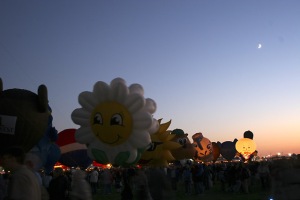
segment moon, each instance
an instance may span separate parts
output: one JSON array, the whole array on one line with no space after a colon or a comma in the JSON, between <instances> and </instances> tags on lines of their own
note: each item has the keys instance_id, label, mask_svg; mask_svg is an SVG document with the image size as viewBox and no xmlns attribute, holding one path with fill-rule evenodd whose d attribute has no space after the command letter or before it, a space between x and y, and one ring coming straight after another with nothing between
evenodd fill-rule
<instances>
[{"instance_id":1,"label":"moon","mask_svg":"<svg viewBox=\"0 0 300 200\"><path fill-rule=\"evenodd\" d=\"M262 44L259 43L257 47L259 49L263 48L262 47Z\"/></svg>"}]
</instances>

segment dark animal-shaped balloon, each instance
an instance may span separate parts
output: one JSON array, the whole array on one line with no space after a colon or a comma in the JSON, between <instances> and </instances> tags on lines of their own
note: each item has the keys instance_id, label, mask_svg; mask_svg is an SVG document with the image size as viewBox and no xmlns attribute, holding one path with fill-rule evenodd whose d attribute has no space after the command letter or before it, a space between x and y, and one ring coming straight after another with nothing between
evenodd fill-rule
<instances>
[{"instance_id":1,"label":"dark animal-shaped balloon","mask_svg":"<svg viewBox=\"0 0 300 200\"><path fill-rule=\"evenodd\" d=\"M48 98L47 89L45 85L40 85L38 88L37 95L33 92L23 89L16 89L18 88L3 90L2 78L0 80L0 150L12 146L20 146L27 152L42 138L47 128L48 124L48 120L50 113L48 109Z\"/></svg>"},{"instance_id":2,"label":"dark animal-shaped balloon","mask_svg":"<svg viewBox=\"0 0 300 200\"><path fill-rule=\"evenodd\" d=\"M226 160L230 161L236 156L237 152L235 146L235 145L238 140L236 139L233 140L235 141L226 141L222 143L218 142L218 144L219 144L221 148L220 149L220 153Z\"/></svg>"}]
</instances>

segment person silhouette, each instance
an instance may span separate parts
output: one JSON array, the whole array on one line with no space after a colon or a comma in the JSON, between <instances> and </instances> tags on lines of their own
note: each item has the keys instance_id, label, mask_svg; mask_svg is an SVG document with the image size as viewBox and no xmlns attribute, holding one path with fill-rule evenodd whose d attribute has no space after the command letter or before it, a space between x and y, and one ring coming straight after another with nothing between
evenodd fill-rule
<instances>
[{"instance_id":1,"label":"person silhouette","mask_svg":"<svg viewBox=\"0 0 300 200\"><path fill-rule=\"evenodd\" d=\"M17 146L13 146L2 151L1 156L2 165L4 169L11 172L10 178L8 183L7 194L6 199L11 199L34 200L41 200L41 195L42 197L40 185L36 176L32 170L27 167L24 163L25 159L25 152L22 148Z\"/></svg>"}]
</instances>

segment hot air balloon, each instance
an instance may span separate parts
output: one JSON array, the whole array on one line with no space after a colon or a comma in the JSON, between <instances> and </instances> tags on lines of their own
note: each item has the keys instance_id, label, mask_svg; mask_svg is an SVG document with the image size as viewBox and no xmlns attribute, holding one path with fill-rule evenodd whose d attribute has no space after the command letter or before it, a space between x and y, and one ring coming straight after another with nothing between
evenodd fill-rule
<instances>
[{"instance_id":1,"label":"hot air balloon","mask_svg":"<svg viewBox=\"0 0 300 200\"><path fill-rule=\"evenodd\" d=\"M220 147L216 142L212 142L213 152L213 162L214 162L219 158L220 154Z\"/></svg>"},{"instance_id":2,"label":"hot air balloon","mask_svg":"<svg viewBox=\"0 0 300 200\"><path fill-rule=\"evenodd\" d=\"M240 153L244 160L249 160L251 155L255 152L256 148L256 144L255 144L254 140L247 138L241 138L236 142L235 147L238 153Z\"/></svg>"},{"instance_id":3,"label":"hot air balloon","mask_svg":"<svg viewBox=\"0 0 300 200\"><path fill-rule=\"evenodd\" d=\"M235 145L237 141L237 139L234 139L234 141L226 141L222 143L217 142L220 146L221 144L220 153L226 160L230 161L235 157L237 152L235 146Z\"/></svg>"},{"instance_id":4,"label":"hot air balloon","mask_svg":"<svg viewBox=\"0 0 300 200\"><path fill-rule=\"evenodd\" d=\"M142 154L141 158L138 163L142 165L147 165L155 167L166 167L168 166L170 161L174 161L175 159L171 153L170 151L181 147L181 145L176 142L170 140L172 140L175 136L174 134L170 134L170 132L172 132L167 130L171 123L171 119L169 122L165 123L161 123L162 119L158 119L159 124L159 128L157 132L152 134L151 135L151 144L147 150Z\"/></svg>"},{"instance_id":5,"label":"hot air balloon","mask_svg":"<svg viewBox=\"0 0 300 200\"><path fill-rule=\"evenodd\" d=\"M46 131L48 124L48 120L50 113L48 109L48 104L47 87L44 85L40 85L38 88L37 95L33 92L23 89L11 89L3 90L2 79L0 79L0 124L1 122L0 131L0 148L4 149L13 146L19 146L23 148L25 152L28 152L43 136Z\"/></svg>"},{"instance_id":6,"label":"hot air balloon","mask_svg":"<svg viewBox=\"0 0 300 200\"><path fill-rule=\"evenodd\" d=\"M60 163L69 167L79 167L84 169L88 167L92 162L92 160L87 154L87 149L86 145L82 144L79 143L75 141L75 133L76 129L75 129L69 128L71 129L66 129L60 132L59 132L57 141L56 142L60 148L61 152L61 155L59 161Z\"/></svg>"},{"instance_id":7,"label":"hot air balloon","mask_svg":"<svg viewBox=\"0 0 300 200\"><path fill-rule=\"evenodd\" d=\"M182 147L176 148L178 149L171 150L171 152L173 156L177 161L181 161L182 159L185 163L186 159L191 159L194 157L195 153L195 147L190 141L188 137L188 134L186 133L181 129L176 128L170 133L175 135L175 137L171 140L178 143Z\"/></svg>"},{"instance_id":8,"label":"hot air balloon","mask_svg":"<svg viewBox=\"0 0 300 200\"><path fill-rule=\"evenodd\" d=\"M153 114L156 110L156 104L154 100L144 97L144 88L139 84L131 84L128 88L123 78L115 78L108 84L101 81L96 82L92 92L86 91L80 93L78 98L79 104L83 107L75 109L72 113L71 117L74 123L80 126L75 135L76 141L82 144L87 144L89 157L102 164L111 164L117 166L131 166L136 164L141 157L141 155L147 148L151 142L150 134L155 132L158 127L158 122L153 118Z\"/></svg>"},{"instance_id":9,"label":"hot air balloon","mask_svg":"<svg viewBox=\"0 0 300 200\"><path fill-rule=\"evenodd\" d=\"M59 159L61 155L60 149L58 145L55 143L58 137L58 133L56 129L52 126L52 122L53 118L50 114L48 121L48 126L45 133L41 139L38 142L29 152L34 154L38 156L41 161L41 166L39 166L40 170L42 167L47 175L48 174L53 171L54 166L55 164ZM51 109L49 106L49 110L51 111Z\"/></svg>"},{"instance_id":10,"label":"hot air balloon","mask_svg":"<svg viewBox=\"0 0 300 200\"><path fill-rule=\"evenodd\" d=\"M196 152L194 158L197 162L198 161L208 162L213 160L213 149L211 141L207 138L202 136L204 135L203 134L199 132L200 133L196 133L192 136L194 147L195 145Z\"/></svg>"}]
</instances>

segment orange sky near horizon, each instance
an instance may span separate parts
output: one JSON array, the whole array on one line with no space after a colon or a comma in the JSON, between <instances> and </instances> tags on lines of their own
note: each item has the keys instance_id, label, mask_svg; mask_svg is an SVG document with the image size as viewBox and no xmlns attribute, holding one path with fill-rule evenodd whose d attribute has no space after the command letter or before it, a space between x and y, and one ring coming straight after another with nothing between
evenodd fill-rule
<instances>
[{"instance_id":1,"label":"orange sky near horizon","mask_svg":"<svg viewBox=\"0 0 300 200\"><path fill-rule=\"evenodd\" d=\"M257 148L258 156L278 155L278 153L286 156L290 153L300 154L300 144L299 146L300 138L300 132L299 128L294 127L295 129L290 128L290 129L286 128L286 131L280 131L283 129L277 129L275 125L272 129L258 129L254 132L253 130L254 137L253 140L255 141ZM236 137L229 138L222 136L223 140L216 136L216 134L202 134L206 137L212 141L210 142L218 142L233 141L235 138L239 140L239 139L243 138L243 134L234 135ZM193 142L192 137L193 134L188 134L190 141Z\"/></svg>"}]
</instances>

